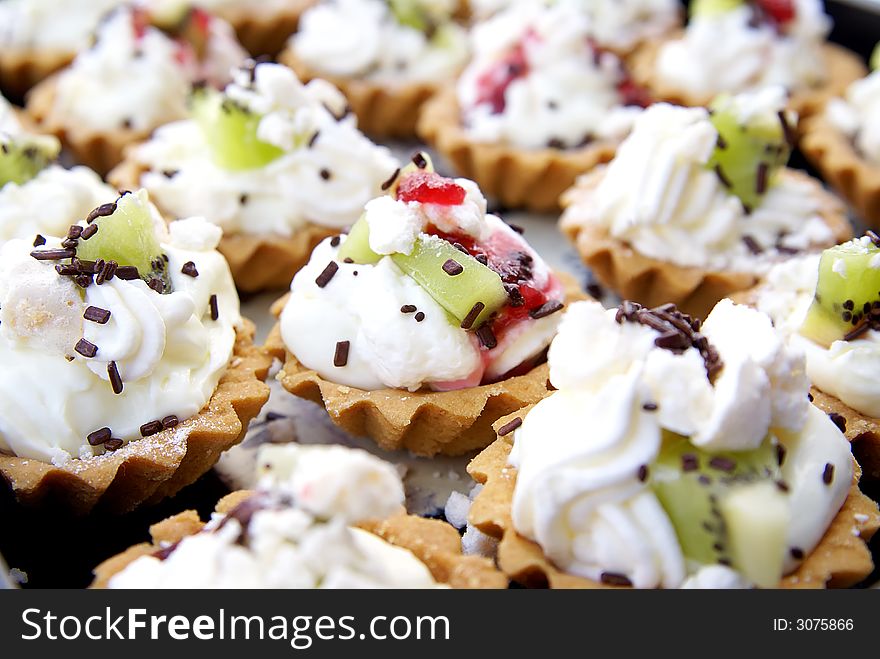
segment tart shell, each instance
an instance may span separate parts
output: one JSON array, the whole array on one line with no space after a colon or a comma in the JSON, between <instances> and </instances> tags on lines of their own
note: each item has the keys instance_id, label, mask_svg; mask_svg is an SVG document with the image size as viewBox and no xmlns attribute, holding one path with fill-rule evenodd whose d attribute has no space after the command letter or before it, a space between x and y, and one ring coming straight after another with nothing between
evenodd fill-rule
<instances>
[{"instance_id":1,"label":"tart shell","mask_svg":"<svg viewBox=\"0 0 880 659\"><path fill-rule=\"evenodd\" d=\"M271 234L262 235L239 233L224 234L217 249L227 260L238 290L248 294L264 290L288 288L293 277L300 268L307 263L314 248L324 239L338 234L339 230L308 222L290 236ZM107 174L107 180L119 189L135 189L141 187L140 178L146 170L129 157ZM153 198L155 204L165 214L159 199Z\"/></svg>"},{"instance_id":2,"label":"tart shell","mask_svg":"<svg viewBox=\"0 0 880 659\"><path fill-rule=\"evenodd\" d=\"M104 176L122 160L124 149L129 145L146 139L151 132L120 127L97 131L85 126L69 124L66 117L60 116L56 109L56 97L58 81L58 73L44 80L30 91L27 97L26 113L41 131L53 134L61 140L65 148L69 150L78 163L85 165Z\"/></svg>"},{"instance_id":3,"label":"tart shell","mask_svg":"<svg viewBox=\"0 0 880 659\"><path fill-rule=\"evenodd\" d=\"M567 150L548 148L532 150L521 149L511 145L476 142L467 133L461 123L460 111L454 87L446 87L425 105L418 124L418 134L429 143L452 165L459 175L476 181L485 195L496 198L503 207L514 208L522 207L535 212L554 212L560 209L559 196L574 183L578 176L613 158L619 143L609 141L597 141L580 148Z\"/></svg>"},{"instance_id":4,"label":"tart shell","mask_svg":"<svg viewBox=\"0 0 880 659\"><path fill-rule=\"evenodd\" d=\"M394 545L409 550L427 566L435 580L457 589L490 588L507 588L507 580L489 559L462 554L460 537L453 527L442 521L425 519L401 513L386 520L362 523L361 527ZM151 542L136 545L98 565L94 571L95 579L89 588L106 588L111 578L136 559L153 553L200 531L204 525L196 511L189 510L166 519L150 527ZM253 494L248 491L239 491L226 496L217 503L216 510L220 513L227 513Z\"/></svg>"},{"instance_id":5,"label":"tart shell","mask_svg":"<svg viewBox=\"0 0 880 659\"><path fill-rule=\"evenodd\" d=\"M238 330L232 358L209 401L198 414L175 427L152 436L132 441L116 451L85 459L72 458L61 467L36 460L0 454L0 474L9 484L18 501L24 505L57 509L76 515L84 515L95 509L115 514L126 513L141 505L150 505L175 494L211 469L223 452L241 441L249 421L257 415L268 398L269 388L264 382L272 359L253 344L254 325L245 319Z\"/></svg>"},{"instance_id":6,"label":"tart shell","mask_svg":"<svg viewBox=\"0 0 880 659\"><path fill-rule=\"evenodd\" d=\"M413 392L389 388L372 391L367 391L325 380L315 371L306 368L285 348L279 324L274 327L266 341L265 349L284 363L276 378L289 393L324 406L334 423L352 435L370 437L384 450L408 450L415 454L429 457L439 454L450 456L461 455L487 446L494 438L493 424L498 418L542 399L549 393L549 369L546 363L535 367L527 373L492 384L446 392L422 391ZM585 298L572 278L560 276L566 291L566 304ZM276 302L272 310L277 317L281 315L287 296Z\"/></svg>"},{"instance_id":7,"label":"tart shell","mask_svg":"<svg viewBox=\"0 0 880 659\"><path fill-rule=\"evenodd\" d=\"M304 83L317 78L327 80L339 89L347 99L351 110L357 118L358 128L373 138L388 139L408 139L416 137L416 126L423 104L439 91L440 83L431 81L407 81L395 83L328 75L314 69L296 56L292 48L288 46L278 57L279 62L293 69Z\"/></svg>"},{"instance_id":8,"label":"tart shell","mask_svg":"<svg viewBox=\"0 0 880 659\"><path fill-rule=\"evenodd\" d=\"M468 470L477 482L486 484L473 503L469 521L483 532L500 540L498 548L498 565L514 581L529 587L572 588L613 588L607 585L562 572L545 557L539 545L519 535L513 527L511 512L517 469L506 464L512 445L512 435L498 439L470 463ZM852 586L867 577L873 570L872 556L866 544L880 527L880 515L877 504L862 494L858 487L861 470L856 462L853 481L849 495L820 542L795 571L783 578L779 588L840 588ZM519 414L509 416L496 422L496 428L528 411L523 409Z\"/></svg>"},{"instance_id":9,"label":"tart shell","mask_svg":"<svg viewBox=\"0 0 880 659\"><path fill-rule=\"evenodd\" d=\"M270 12L246 6L231 6L215 10L216 15L231 24L239 41L250 54L256 56L266 55L274 56L282 50L287 40L296 30L302 13L315 4L318 0L288 0L280 11Z\"/></svg>"},{"instance_id":10,"label":"tart shell","mask_svg":"<svg viewBox=\"0 0 880 659\"><path fill-rule=\"evenodd\" d=\"M817 168L823 177L849 204L868 224L875 228L880 227L880 165L869 162L857 151L849 138L839 131L820 113L804 122L800 148L811 164Z\"/></svg>"},{"instance_id":11,"label":"tart shell","mask_svg":"<svg viewBox=\"0 0 880 659\"><path fill-rule=\"evenodd\" d=\"M850 84L866 75L867 70L861 59L848 49L833 43L825 43L822 48L827 72L826 81L821 85L792 92L789 101L789 107L796 112L801 120L821 110L827 100L835 96L842 95ZM633 77L636 83L647 88L656 100L687 106L707 106L716 93L702 95L682 89L660 80L655 72L657 60L661 49L667 42L682 37L680 32L669 39L646 42L632 54L628 62Z\"/></svg>"},{"instance_id":12,"label":"tart shell","mask_svg":"<svg viewBox=\"0 0 880 659\"><path fill-rule=\"evenodd\" d=\"M23 99L25 95L30 89L55 72L66 66L74 59L75 53L61 50L53 50L25 48L8 48L0 48L0 87L6 96L16 100Z\"/></svg>"},{"instance_id":13,"label":"tart shell","mask_svg":"<svg viewBox=\"0 0 880 659\"><path fill-rule=\"evenodd\" d=\"M594 273L600 282L624 298L652 307L674 302L682 311L703 319L719 300L732 294L753 287L759 280L759 274L730 271L712 271L697 267L681 266L644 255L627 243L610 235L607 229L583 220L578 215L575 205L589 206L591 197L605 173L605 167L600 167L579 179L576 185L563 195L563 203L567 208L560 221L560 229L573 242L583 261ZM823 190L815 181L815 195L820 201L820 214L833 233L833 240L827 245L815 245L823 248L848 240L853 234L843 206L837 198ZM791 179L812 180L805 174L792 170L784 170L783 175Z\"/></svg>"}]
</instances>

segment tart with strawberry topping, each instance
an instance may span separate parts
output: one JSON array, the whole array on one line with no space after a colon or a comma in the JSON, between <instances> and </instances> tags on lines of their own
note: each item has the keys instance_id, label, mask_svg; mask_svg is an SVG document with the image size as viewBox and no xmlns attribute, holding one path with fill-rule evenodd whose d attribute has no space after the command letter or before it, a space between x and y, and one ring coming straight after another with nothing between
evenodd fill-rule
<instances>
[{"instance_id":1,"label":"tart with strawberry topping","mask_svg":"<svg viewBox=\"0 0 880 659\"><path fill-rule=\"evenodd\" d=\"M294 277L290 294L275 306L280 320L266 347L287 360L278 379L293 394L324 404L334 422L355 435L368 435L386 449L407 449L422 455L459 454L483 446L492 439L491 424L500 416L547 395L544 357L565 302L580 295L553 273L522 236L497 217L486 213L486 201L475 184L465 179L447 179L433 172L428 157L419 153L413 162L386 183L388 193L367 203L363 215L347 235L324 240L314 251L308 264Z\"/></svg>"},{"instance_id":2,"label":"tart with strawberry topping","mask_svg":"<svg viewBox=\"0 0 880 659\"><path fill-rule=\"evenodd\" d=\"M187 99L194 83L221 86L229 81L229 70L247 57L228 24L194 7L179 13L154 13L140 7L123 6L107 16L98 29L93 47L79 54L71 65L44 81L30 92L26 110L42 130L57 135L77 161L104 175L120 161L124 147L147 137L157 126L185 117Z\"/></svg>"},{"instance_id":3,"label":"tart with strawberry topping","mask_svg":"<svg viewBox=\"0 0 880 659\"><path fill-rule=\"evenodd\" d=\"M847 49L826 41L832 25L820 0L699 0L691 3L689 24L681 35L646 45L634 55L633 68L637 81L650 88L657 99L688 105L707 105L719 92L736 93L753 90L770 85L782 85L790 94L789 107L803 117L815 113L829 97L841 94L850 83L863 77L866 70L859 58Z\"/></svg>"},{"instance_id":4,"label":"tart with strawberry topping","mask_svg":"<svg viewBox=\"0 0 880 659\"><path fill-rule=\"evenodd\" d=\"M417 119L423 104L446 83L452 81L467 61L467 40L464 28L454 20L460 3L455 0L322 0L303 14L299 28L279 57L279 61L293 68L304 81L316 78L328 79L344 93L363 131L377 138L414 138Z\"/></svg>"},{"instance_id":5,"label":"tart with strawberry topping","mask_svg":"<svg viewBox=\"0 0 880 659\"><path fill-rule=\"evenodd\" d=\"M537 3L517 3L472 28L473 59L454 88L448 88L427 104L419 125L419 133L450 161L459 173L478 182L485 193L507 207L523 207L536 211L557 210L559 194L573 183L577 175L613 158L616 147L628 133L635 118L651 99L629 74L623 61L593 38L588 14L576 3L564 2L548 5Z\"/></svg>"}]
</instances>

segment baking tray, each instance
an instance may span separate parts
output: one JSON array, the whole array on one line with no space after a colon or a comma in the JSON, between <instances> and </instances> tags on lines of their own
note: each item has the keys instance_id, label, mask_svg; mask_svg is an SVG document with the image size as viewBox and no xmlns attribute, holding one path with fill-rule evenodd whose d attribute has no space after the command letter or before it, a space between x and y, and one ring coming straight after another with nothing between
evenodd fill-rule
<instances>
[{"instance_id":1,"label":"baking tray","mask_svg":"<svg viewBox=\"0 0 880 659\"><path fill-rule=\"evenodd\" d=\"M404 474L409 510L418 514L442 518L446 499L453 490L467 494L473 484L464 469L470 457L426 459L400 452L392 453L382 451L369 441L347 435L332 424L321 407L286 394L271 380L272 394L268 405L251 425L244 442L223 456L215 469L171 499L121 517L95 514L80 520L49 512L27 510L16 504L8 488L0 485L0 518L4 523L0 538L0 587L54 588L83 588L91 582L91 569L101 561L147 538L148 526L182 510L195 509L204 517L209 515L218 499L233 489L249 486L256 447L265 442L338 443L364 448L398 465ZM593 281L573 250L556 230L556 216L496 210L507 220L523 227L530 242L552 267L570 273L586 286ZM880 3L876 0L845 0L825 3L836 24L831 39L846 45L867 58L880 36ZM243 314L255 321L260 341L274 324L267 308L282 292L247 297L242 304ZM388 144L403 161L422 147L415 142ZM880 563L880 533L871 544L876 560ZM797 152L792 159L792 166L809 169ZM880 488L868 486L866 493L876 500L880 495ZM871 585L879 579L876 573L862 585ZM441 159L437 159L439 170L449 173Z\"/></svg>"}]
</instances>

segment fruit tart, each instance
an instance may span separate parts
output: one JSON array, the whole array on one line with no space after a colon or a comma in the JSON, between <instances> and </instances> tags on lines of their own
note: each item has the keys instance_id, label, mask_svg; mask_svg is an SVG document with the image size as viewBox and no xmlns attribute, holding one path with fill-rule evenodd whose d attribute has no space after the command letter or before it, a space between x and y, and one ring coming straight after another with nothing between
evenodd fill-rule
<instances>
[{"instance_id":1,"label":"fruit tart","mask_svg":"<svg viewBox=\"0 0 880 659\"><path fill-rule=\"evenodd\" d=\"M411 164L387 182L388 194L369 201L362 216L347 235L326 239L315 249L308 264L293 278L290 294L274 307L280 318L265 347L286 361L277 378L289 392L324 405L332 421L354 435L369 436L385 449L407 449L420 455L457 455L485 446L494 436L490 426L497 418L542 398L547 392L547 372L543 360L566 299L580 296L571 284L564 285L517 231L486 211L486 201L475 184L469 180L444 178L433 171L428 157L419 153Z\"/></svg>"},{"instance_id":2,"label":"fruit tart","mask_svg":"<svg viewBox=\"0 0 880 659\"><path fill-rule=\"evenodd\" d=\"M667 304L650 310L630 301L610 310L592 301L570 305L549 352L550 378L557 391L528 410L498 422L498 440L470 464L469 471L484 486L471 507L470 520L478 529L500 538L498 557L500 568L514 580L529 586L669 588L805 587L850 586L870 575L874 564L866 544L880 524L877 505L858 491L859 469L839 428L825 413L809 403L803 353L787 344L764 313L723 299L702 323Z\"/></svg>"},{"instance_id":3,"label":"fruit tart","mask_svg":"<svg viewBox=\"0 0 880 659\"><path fill-rule=\"evenodd\" d=\"M85 167L63 168L54 163L60 150L60 142L53 136L40 135L30 132L20 119L14 108L4 97L0 96L0 247L6 241L16 238L34 239L36 235L64 235L72 224L76 224L94 208L115 194L114 190L103 183L99 176Z\"/></svg>"},{"instance_id":4,"label":"fruit tart","mask_svg":"<svg viewBox=\"0 0 880 659\"><path fill-rule=\"evenodd\" d=\"M247 55L238 44L229 25L197 8L177 13L151 13L142 7L122 6L107 17L97 31L94 45L78 55L71 65L42 82L28 95L27 112L43 130L57 135L77 161L104 175L122 159L123 148L144 139L158 126L185 117L187 97L194 82L222 85L228 81L230 68L243 61Z\"/></svg>"},{"instance_id":5,"label":"fruit tart","mask_svg":"<svg viewBox=\"0 0 880 659\"><path fill-rule=\"evenodd\" d=\"M778 265L771 270L759 286L740 298L768 314L787 337L791 344L806 353L806 371L813 385L814 404L827 411L854 444L853 451L871 479L880 479L880 380L877 375L880 363L880 239L871 231L868 235L831 248L820 254L807 255Z\"/></svg>"},{"instance_id":6,"label":"fruit tart","mask_svg":"<svg viewBox=\"0 0 880 659\"><path fill-rule=\"evenodd\" d=\"M866 77L851 84L842 96L830 99L824 109L806 121L800 143L800 149L821 174L865 221L875 227L880 227L880 44L874 51L871 64L872 72Z\"/></svg>"},{"instance_id":7,"label":"fruit tart","mask_svg":"<svg viewBox=\"0 0 880 659\"><path fill-rule=\"evenodd\" d=\"M473 58L454 88L450 86L427 104L419 122L419 131L462 175L478 182L485 194L507 207L522 207L541 212L557 210L559 194L572 185L578 175L610 159L644 105L650 101L631 81L620 59L591 40L590 21L578 3L567 1L546 5L542 3L517 3L472 28Z\"/></svg>"},{"instance_id":8,"label":"fruit tart","mask_svg":"<svg viewBox=\"0 0 880 659\"><path fill-rule=\"evenodd\" d=\"M76 54L90 46L93 33L104 15L123 3L125 0L4 0L0 5L0 89L13 97L20 98L34 85L72 61Z\"/></svg>"},{"instance_id":9,"label":"fruit tart","mask_svg":"<svg viewBox=\"0 0 880 659\"><path fill-rule=\"evenodd\" d=\"M682 18L681 3L676 0L592 0L588 2L574 0L590 21L590 36L596 43L621 55L628 55L642 42L656 39L668 34L680 26ZM470 12L476 20L485 20L499 11L516 4L526 4L534 0L468 0ZM558 0L545 0L543 4L549 4Z\"/></svg>"},{"instance_id":10,"label":"fruit tart","mask_svg":"<svg viewBox=\"0 0 880 659\"><path fill-rule=\"evenodd\" d=\"M806 174L786 168L791 142L791 116L784 112L785 96L783 89L769 87L759 91L717 98L709 110L657 104L645 111L611 163L583 176L562 199L567 208L559 223L601 282L624 297L653 307L670 301L693 315L705 315L723 296L752 287L772 264L800 252L820 250L852 236L842 203Z\"/></svg>"},{"instance_id":11,"label":"fruit tart","mask_svg":"<svg viewBox=\"0 0 880 659\"><path fill-rule=\"evenodd\" d=\"M647 44L636 52L633 63L634 76L639 83L648 87L657 99L686 105L705 106L719 93L736 93L753 90L770 85L782 85L791 95L789 106L803 117L816 112L828 97L842 93L850 83L864 76L865 70L862 61L849 50L827 41L832 22L825 13L822 0L696 0L691 3L689 24L681 35Z\"/></svg>"},{"instance_id":12,"label":"fruit tart","mask_svg":"<svg viewBox=\"0 0 880 659\"><path fill-rule=\"evenodd\" d=\"M79 514L97 507L117 513L172 495L210 469L222 451L239 442L247 424L269 397L264 382L270 359L252 345L253 326L240 316L237 295L225 260L215 249L221 230L200 218L180 220L167 227L143 190L109 199L61 236L9 240L0 249L0 433L0 472L22 504L58 506Z\"/></svg>"},{"instance_id":13,"label":"fruit tart","mask_svg":"<svg viewBox=\"0 0 880 659\"><path fill-rule=\"evenodd\" d=\"M153 542L137 545L97 566L93 588L267 588L300 589L323 588L505 588L508 582L488 559L463 555L459 535L448 523L405 515L403 507L405 489L394 467L364 451L337 446L303 446L288 444L261 447L257 459L260 486L254 491L240 491L221 499L209 522L203 524L192 510L155 524L150 530Z\"/></svg>"},{"instance_id":14,"label":"fruit tart","mask_svg":"<svg viewBox=\"0 0 880 659\"><path fill-rule=\"evenodd\" d=\"M324 78L336 85L346 96L363 130L372 136L386 138L414 138L417 118L423 103L437 92L443 83L453 80L465 63L467 56L467 39L464 29L453 21L453 15L459 6L456 0L325 0L303 13L298 31L279 57L280 61L292 67L303 79Z\"/></svg>"},{"instance_id":15,"label":"fruit tart","mask_svg":"<svg viewBox=\"0 0 880 659\"><path fill-rule=\"evenodd\" d=\"M304 86L290 69L282 65L250 61L233 73L234 80L221 92L208 88L196 90L191 101L191 118L161 127L150 140L129 150L125 162L108 176L119 188L145 186L163 213L172 218L202 214L225 231L219 248L229 261L237 286L244 291L288 287L295 272L308 260L312 250L321 240L353 225L366 202L381 193L381 185L395 171L396 162L387 149L373 144L357 130L355 117L346 111L346 100L330 83L315 79Z\"/></svg>"}]
</instances>

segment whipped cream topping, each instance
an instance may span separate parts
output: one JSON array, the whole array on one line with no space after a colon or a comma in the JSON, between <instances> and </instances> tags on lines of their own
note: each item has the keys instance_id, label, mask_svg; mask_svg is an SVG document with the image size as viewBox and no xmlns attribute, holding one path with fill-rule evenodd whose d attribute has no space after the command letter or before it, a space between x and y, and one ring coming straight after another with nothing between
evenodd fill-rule
<instances>
[{"instance_id":1,"label":"whipped cream topping","mask_svg":"<svg viewBox=\"0 0 880 659\"><path fill-rule=\"evenodd\" d=\"M345 100L335 88L320 79L303 85L291 70L276 64L258 64L254 69L238 69L225 94L262 117L258 129L259 138L286 151L261 168L231 171L215 164L205 135L194 119L162 126L149 141L132 150L131 157L147 170L140 179L166 214L179 217L202 213L229 233L276 234L288 237L307 222L338 228L348 227L356 220L366 202L381 192L380 186L394 171L397 163L387 149L374 144L357 130L355 116L345 115Z\"/></svg>"},{"instance_id":2,"label":"whipped cream topping","mask_svg":"<svg viewBox=\"0 0 880 659\"><path fill-rule=\"evenodd\" d=\"M828 75L822 48L831 27L831 20L824 12L821 0L793 0L795 18L783 25L779 31L771 24L753 22L753 8L746 4L727 11L700 15L692 18L682 38L668 42L660 48L654 72L663 84L695 94L711 96L724 91L733 93L770 85L781 85L791 90L815 86L823 83Z\"/></svg>"},{"instance_id":3,"label":"whipped cream topping","mask_svg":"<svg viewBox=\"0 0 880 659\"><path fill-rule=\"evenodd\" d=\"M322 2L306 11L301 18L298 32L291 38L290 45L297 57L314 69L326 75L392 81L437 81L453 77L467 58L467 41L464 29L452 22L451 17L458 4L453 0L413 0L414 11L425 15L431 27L425 31L399 21L389 3L379 0L337 0L333 2Z\"/></svg>"},{"instance_id":4,"label":"whipped cream topping","mask_svg":"<svg viewBox=\"0 0 880 659\"><path fill-rule=\"evenodd\" d=\"M245 59L246 54L236 41L231 27L219 19L209 18L206 27L204 57L198 58L190 46L170 38L157 28L144 24L143 11L121 6L103 21L97 31L95 44L78 55L72 64L59 75L54 110L68 125L79 125L98 131L114 127L148 131L160 125L186 116L186 102L192 83L201 80L223 85L228 79L229 69ZM100 112L95 112L96 102L100 102Z\"/></svg>"},{"instance_id":5,"label":"whipped cream topping","mask_svg":"<svg viewBox=\"0 0 880 659\"><path fill-rule=\"evenodd\" d=\"M55 165L50 165L24 184L8 183L0 189L0 244L15 238L34 240L36 234L55 236L65 235L70 226L79 222L93 209L117 193L104 183L97 174L85 167L75 167L69 170Z\"/></svg>"},{"instance_id":6,"label":"whipped cream topping","mask_svg":"<svg viewBox=\"0 0 880 659\"><path fill-rule=\"evenodd\" d=\"M716 146L718 135L705 109L678 107L660 103L641 113L630 136L625 140L593 189L588 190L566 210L562 222L575 224L588 223L603 227L614 237L632 244L641 254L684 266L758 273L763 272L783 254L833 244L833 233L820 215L820 201L813 181L780 175L772 181L760 205L747 215L740 200L725 187L720 177L706 165ZM768 88L746 98L759 105L783 98L780 88ZM754 253L755 245L762 251Z\"/></svg>"},{"instance_id":7,"label":"whipped cream topping","mask_svg":"<svg viewBox=\"0 0 880 659\"><path fill-rule=\"evenodd\" d=\"M803 256L778 265L770 270L758 291L756 306L772 317L776 326L788 336L791 343L806 353L806 372L813 384L824 392L837 398L846 405L870 417L880 417L880 382L876 376L880 367L880 332L870 329L858 338L848 341L836 340L827 348L799 334L798 330L802 325L814 296L818 280L820 254Z\"/></svg>"},{"instance_id":8,"label":"whipped cream topping","mask_svg":"<svg viewBox=\"0 0 880 659\"><path fill-rule=\"evenodd\" d=\"M517 3L474 27L471 40L474 57L456 85L463 122L470 136L477 141L510 143L523 148L576 147L595 139L623 139L641 108L622 105L625 101L619 89L627 80L620 60L612 53L595 50L591 42L590 19L576 3L565 1L546 6L541 3Z\"/></svg>"},{"instance_id":9,"label":"whipped cream topping","mask_svg":"<svg viewBox=\"0 0 880 659\"><path fill-rule=\"evenodd\" d=\"M205 528L158 555L140 557L109 580L110 588L427 588L438 587L426 566L409 551L390 544L375 535L348 525L369 519L384 518L400 510L404 499L401 479L392 466L362 451L335 446L305 447L291 445L262 447L257 459L264 475L256 494L226 515L216 514Z\"/></svg>"},{"instance_id":10,"label":"whipped cream topping","mask_svg":"<svg viewBox=\"0 0 880 659\"><path fill-rule=\"evenodd\" d=\"M414 391L426 386L439 391L479 385L482 381L498 379L521 364L539 355L549 344L556 330L558 314L518 321L496 334L497 344L493 349L483 349L474 333L463 330L431 296L386 255L374 265L346 263L337 257L342 242L328 238L315 249L309 262L293 279L290 298L279 320L285 345L305 367L313 369L327 380L367 390L391 387ZM561 287L544 262L521 237L496 216L486 214L486 201L474 183L463 179L455 179L468 192L464 204L454 207L378 198L367 205L366 220L370 228L370 246L380 254L411 251L414 238L430 224L444 231L454 230L480 241L506 245L532 258L533 286L552 299L563 299ZM334 366L337 342L349 341L348 359L344 366ZM328 284L321 286L320 276L332 261L339 268ZM404 312L403 307L415 307L416 312Z\"/></svg>"},{"instance_id":11,"label":"whipped cream topping","mask_svg":"<svg viewBox=\"0 0 880 659\"><path fill-rule=\"evenodd\" d=\"M4 0L0 5L0 46L7 47L43 49L73 54L88 47L93 33L105 13L122 4L125 0Z\"/></svg>"},{"instance_id":12,"label":"whipped cream topping","mask_svg":"<svg viewBox=\"0 0 880 659\"><path fill-rule=\"evenodd\" d=\"M598 581L604 572L625 576L636 588L680 587L694 567L687 564L668 516L641 471L658 457L664 431L679 433L703 449L736 451L757 448L769 433L775 433L788 451L781 473L790 487L791 521L787 532L788 546L811 551L842 504L851 482L852 466L848 443L827 416L808 403L803 353L783 343L764 314L724 300L714 309L700 330L724 363L713 384L708 378L703 356L694 347L675 353L655 345L662 333L645 324L617 320L618 310L605 310L596 302L574 303L565 314L549 354L552 384L560 389L536 405L515 432L510 463L518 468L512 511L514 525L519 533L539 543L547 556L564 571ZM835 477L827 486L821 477L826 463L833 466ZM700 584L702 578L687 582L690 587ZM786 571L796 566L789 557Z\"/></svg>"},{"instance_id":13,"label":"whipped cream topping","mask_svg":"<svg viewBox=\"0 0 880 659\"><path fill-rule=\"evenodd\" d=\"M162 295L151 289L140 279L125 281L118 278L83 289L55 271L55 261L34 260L32 240L10 240L0 250L0 360L5 365L0 374L0 451L61 465L73 458L84 458L104 452L103 446L90 446L86 436L108 427L114 440L132 441L142 437L141 425L173 415L182 421L196 414L210 398L232 355L236 327L240 322L238 298L225 260L215 249L221 232L200 217L180 221L167 233L157 211L152 211L174 292ZM83 318L89 306L111 313L105 324ZM108 375L113 361L123 382L123 392L115 394ZM98 348L91 358L75 348L82 338ZM117 203L148 203L142 191L129 200L127 195ZM183 265L193 261L199 276L182 274ZM43 250L60 247L60 239L49 237ZM217 321L211 318L211 296L217 296Z\"/></svg>"},{"instance_id":14,"label":"whipped cream topping","mask_svg":"<svg viewBox=\"0 0 880 659\"><path fill-rule=\"evenodd\" d=\"M851 84L847 90L844 99L835 98L829 101L826 107L826 117L836 128L850 138L860 153L869 161L875 164L880 164L880 71L875 71L866 77Z\"/></svg>"}]
</instances>

